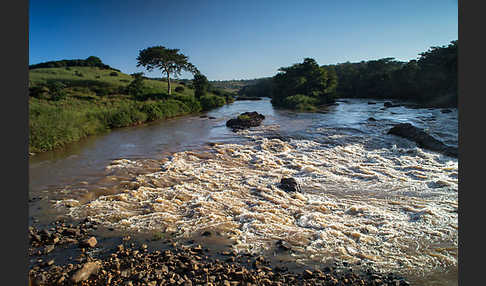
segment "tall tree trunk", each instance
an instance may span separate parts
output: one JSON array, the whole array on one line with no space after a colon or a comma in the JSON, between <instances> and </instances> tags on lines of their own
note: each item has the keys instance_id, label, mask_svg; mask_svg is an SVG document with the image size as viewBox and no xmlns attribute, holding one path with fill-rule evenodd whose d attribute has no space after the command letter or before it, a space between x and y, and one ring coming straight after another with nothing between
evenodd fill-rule
<instances>
[{"instance_id":1,"label":"tall tree trunk","mask_svg":"<svg viewBox=\"0 0 486 286\"><path fill-rule=\"evenodd\" d=\"M171 89L170 78L170 74L171 73L167 72L168 86L168 95L171 95Z\"/></svg>"}]
</instances>

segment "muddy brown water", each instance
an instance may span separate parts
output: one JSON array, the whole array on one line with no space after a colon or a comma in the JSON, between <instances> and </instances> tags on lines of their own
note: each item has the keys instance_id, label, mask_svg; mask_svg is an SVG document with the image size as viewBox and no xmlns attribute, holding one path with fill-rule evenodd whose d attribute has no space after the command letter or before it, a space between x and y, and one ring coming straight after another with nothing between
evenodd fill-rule
<instances>
[{"instance_id":1,"label":"muddy brown water","mask_svg":"<svg viewBox=\"0 0 486 286\"><path fill-rule=\"evenodd\" d=\"M323 200L326 208L336 212L313 212L315 208L304 209L293 227L310 235L307 239L311 240L298 259L303 267L314 267L327 261L323 255L338 255L343 251L343 259L376 256L377 267L403 263L403 275L418 285L457 285L457 215L451 215L448 220L437 218L451 211L442 205L457 206L457 159L441 156L416 148L414 143L385 133L393 124L409 122L425 130L448 145L458 146L458 132L457 109L442 114L440 109L415 109L404 107L383 108L383 100L370 105L367 100L347 99L319 113L298 113L272 108L269 98L259 101L239 101L203 114L176 118L135 127L119 129L72 144L61 150L37 154L31 157L29 163L29 223L38 226L46 225L57 218L80 219L66 215L66 208L56 208L55 202L75 200L74 209L85 207L92 202L101 204L100 198L117 196L139 176L153 176L165 165L189 164L189 169L195 172L207 172L200 166L199 159L193 161L185 152L192 151L201 154L209 150L235 153L234 146L241 146L241 154L234 157L235 165L242 156L254 155L251 168L241 175L253 180L259 180L260 173L251 173L265 162L284 160L281 167L290 172L289 164L300 165L301 172L293 172L307 182L315 182L316 187L306 187L305 192L306 200L318 205ZM239 240L264 245L276 231L257 224L255 208L266 204L251 194L246 194L247 206L243 206L240 211L249 212L241 221L228 221L251 235L239 234ZM224 125L227 120L245 111L256 111L265 115L264 128L241 134L234 133ZM100 228L97 234L109 244L115 244L118 234L128 233L142 241L150 241L149 237L162 230L144 229L118 232ZM195 232L188 236L217 250L230 247L235 242L222 237L202 238ZM437 241L432 243L413 238L414 220L432 237L437 236ZM385 222L370 228L378 231L374 237L358 233L362 225L370 224L378 218ZM362 242L352 242L348 245L332 240L344 234L352 238L361 235ZM138 163L128 168L108 168L119 160L127 160ZM387 182L389 177L407 182L395 185L392 180L374 189L372 180ZM437 265L419 274L419 266L430 261ZM275 254L273 261L292 261L295 257ZM183 229L195 224L185 217L177 224ZM234 161L215 162L214 166L228 172L224 167ZM137 226L138 216L127 215L124 219L132 220ZM400 219L405 213L409 220L390 222L386 219ZM276 252L270 247L262 252L271 256ZM378 247L371 242L366 244L364 238L379 241ZM227 184L228 181L214 179L213 184ZM379 231L382 224L391 224L385 231ZM209 147L209 141L226 147ZM261 138L281 138L284 143ZM278 216L292 215L282 209ZM323 251L327 247L346 250ZM349 214L349 222L339 220ZM390 248L389 252L380 252L379 248ZM396 245L402 245L403 250L395 251ZM231 208L241 207L236 200ZM400 273L401 267L389 268ZM290 199L283 204L291 204L296 200ZM106 210L110 206L104 205L99 212ZM277 195L269 200L282 200ZM289 154L280 151L291 148ZM152 241L153 247L162 247ZM267 184L273 181L263 178ZM368 121L371 116L377 121ZM221 211L227 211L227 205ZM371 262L363 258L364 263Z\"/></svg>"}]
</instances>

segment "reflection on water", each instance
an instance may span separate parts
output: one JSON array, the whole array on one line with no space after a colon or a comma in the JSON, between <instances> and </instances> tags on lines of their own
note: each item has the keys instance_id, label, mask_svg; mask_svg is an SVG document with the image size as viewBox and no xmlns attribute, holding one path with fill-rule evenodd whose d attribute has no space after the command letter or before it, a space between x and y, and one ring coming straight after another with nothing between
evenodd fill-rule
<instances>
[{"instance_id":1,"label":"reflection on water","mask_svg":"<svg viewBox=\"0 0 486 286\"><path fill-rule=\"evenodd\" d=\"M201 118L197 116L185 117L134 128L121 129L86 141L60 152L53 152L30 159L31 196L45 193L53 202L44 202L44 218L49 217L45 209L79 218L88 216L105 224L121 229L166 231L182 237L187 237L204 229L229 233L236 250L259 251L271 248L276 239L285 239L296 251L295 259L301 263L327 262L330 258L352 262L371 263L385 271L394 271L418 278L422 275L428 280L440 273L446 273L438 283L457 284L457 159L418 148L411 142L385 133L396 122L410 122L449 144L457 146L457 110L444 114L435 109L383 108L382 102L369 106L365 100L348 100L321 113L298 113L272 109L269 99L259 101L240 101L207 113L217 119ZM237 133L231 132L225 125L226 120L246 111L256 111L265 115L264 126ZM279 189L278 181L285 176L295 177L302 185L303 193L286 193ZM208 141L221 143L214 146L205 145ZM369 116L378 121L368 121Z\"/></svg>"}]
</instances>

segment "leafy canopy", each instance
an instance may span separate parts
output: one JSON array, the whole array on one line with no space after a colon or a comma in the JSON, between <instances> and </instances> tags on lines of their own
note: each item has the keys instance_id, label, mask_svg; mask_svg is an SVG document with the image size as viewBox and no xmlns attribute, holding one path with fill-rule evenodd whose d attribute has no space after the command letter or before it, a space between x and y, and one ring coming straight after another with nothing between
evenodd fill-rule
<instances>
[{"instance_id":1,"label":"leafy canopy","mask_svg":"<svg viewBox=\"0 0 486 286\"><path fill-rule=\"evenodd\" d=\"M154 69L158 69L162 70L168 74L180 75L183 70L188 71L194 73L197 69L192 64L188 62L188 57L180 53L179 54L179 49L169 49L162 46L154 46L141 50L137 59L137 67L141 66L145 67L149 71Z\"/></svg>"},{"instance_id":2,"label":"leafy canopy","mask_svg":"<svg viewBox=\"0 0 486 286\"><path fill-rule=\"evenodd\" d=\"M315 98L317 103L327 103L333 101L333 94L337 85L337 77L335 72L332 68L320 67L314 59L310 58L305 58L303 62L287 67L283 67L279 69L279 73L274 78L274 84L272 102L277 105L285 105L285 98L297 95L303 95L311 98Z\"/></svg>"}]
</instances>

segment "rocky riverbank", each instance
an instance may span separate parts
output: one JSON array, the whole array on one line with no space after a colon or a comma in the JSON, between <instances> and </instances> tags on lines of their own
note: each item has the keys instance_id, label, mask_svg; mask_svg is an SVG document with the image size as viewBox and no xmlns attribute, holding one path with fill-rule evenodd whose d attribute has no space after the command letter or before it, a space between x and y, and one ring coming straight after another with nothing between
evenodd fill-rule
<instances>
[{"instance_id":1,"label":"rocky riverbank","mask_svg":"<svg viewBox=\"0 0 486 286\"><path fill-rule=\"evenodd\" d=\"M225 251L214 253L204 246L190 241L184 243L167 241L167 245L159 249L150 249L145 243L139 244L126 235L120 238L121 243L114 247L105 247L99 243L93 233L98 228L97 224L88 220L75 224L69 224L58 221L44 229L29 228L30 245L29 250L30 265L29 270L29 285L410 285L407 281L397 275L376 273L370 269L354 270L346 263L332 267L326 266L321 269L302 269L290 272L285 264L276 265L263 256ZM63 258L58 262L54 257Z\"/></svg>"}]
</instances>

